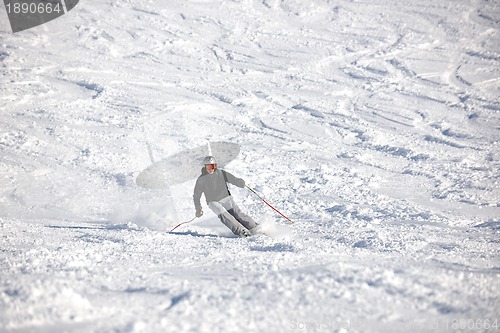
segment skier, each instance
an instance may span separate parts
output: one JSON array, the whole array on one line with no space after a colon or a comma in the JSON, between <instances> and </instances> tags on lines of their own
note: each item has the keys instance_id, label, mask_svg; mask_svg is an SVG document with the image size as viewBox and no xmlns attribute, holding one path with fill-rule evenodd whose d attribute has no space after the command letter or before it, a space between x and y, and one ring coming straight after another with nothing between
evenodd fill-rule
<instances>
[{"instance_id":1,"label":"skier","mask_svg":"<svg viewBox=\"0 0 500 333\"><path fill-rule=\"evenodd\" d=\"M245 181L232 175L231 173L217 168L217 162L213 156L208 156L203 160L204 166L201 171L202 173L198 178L194 190L193 198L196 211L196 217L201 217L203 214L200 198L203 193L210 209L218 216L222 223L228 227L234 234L243 237L247 237L253 234L252 230L255 231L258 225L251 217L242 212L233 199L228 189L227 183L230 183L241 188L245 187Z\"/></svg>"}]
</instances>

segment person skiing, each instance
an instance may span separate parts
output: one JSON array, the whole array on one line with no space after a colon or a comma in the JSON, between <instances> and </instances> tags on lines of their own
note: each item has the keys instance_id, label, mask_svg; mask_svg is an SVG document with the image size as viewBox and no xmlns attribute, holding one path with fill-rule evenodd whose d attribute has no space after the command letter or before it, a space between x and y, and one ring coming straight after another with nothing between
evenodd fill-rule
<instances>
[{"instance_id":1,"label":"person skiing","mask_svg":"<svg viewBox=\"0 0 500 333\"><path fill-rule=\"evenodd\" d=\"M203 193L210 209L218 216L222 223L226 226L236 235L243 237L251 236L253 228L257 228L258 224L249 216L242 212L235 202L229 191L227 183L230 183L241 188L245 187L245 180L236 177L227 171L217 168L217 162L213 156L206 156L203 162L204 166L201 171L202 174L198 177L194 190L193 198L196 211L196 217L201 217L203 212L200 200Z\"/></svg>"}]
</instances>

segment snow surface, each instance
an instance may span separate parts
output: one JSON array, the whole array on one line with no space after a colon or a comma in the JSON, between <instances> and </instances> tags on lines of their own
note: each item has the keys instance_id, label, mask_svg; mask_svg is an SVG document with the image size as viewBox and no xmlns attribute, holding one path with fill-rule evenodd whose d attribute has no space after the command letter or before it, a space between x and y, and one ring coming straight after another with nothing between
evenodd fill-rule
<instances>
[{"instance_id":1,"label":"snow surface","mask_svg":"<svg viewBox=\"0 0 500 333\"><path fill-rule=\"evenodd\" d=\"M0 9L0 331L4 332L335 332L498 331L500 284L500 135L500 3L493 0L421 0L409 2L397 0L177 0L85 0L61 19L12 35L5 11ZM162 232L194 216L192 197L194 179L156 191L138 188L135 177L155 162L212 141L238 143L242 153L225 168L241 178L295 222L290 225L246 189L230 188L240 206L263 224L270 235L236 239L204 205L205 216L170 233Z\"/></svg>"}]
</instances>

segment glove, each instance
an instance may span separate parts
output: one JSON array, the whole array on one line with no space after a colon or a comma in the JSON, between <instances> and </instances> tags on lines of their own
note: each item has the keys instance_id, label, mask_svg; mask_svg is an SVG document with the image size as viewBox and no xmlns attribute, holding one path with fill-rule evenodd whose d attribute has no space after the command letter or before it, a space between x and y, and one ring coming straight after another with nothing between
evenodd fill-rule
<instances>
[{"instance_id":1,"label":"glove","mask_svg":"<svg viewBox=\"0 0 500 333\"><path fill-rule=\"evenodd\" d=\"M201 208L196 210L196 214L195 214L197 218L201 217L203 214L203 212Z\"/></svg>"},{"instance_id":2,"label":"glove","mask_svg":"<svg viewBox=\"0 0 500 333\"><path fill-rule=\"evenodd\" d=\"M240 179L239 184L237 186L241 188L244 188L246 183L245 182L243 179Z\"/></svg>"}]
</instances>

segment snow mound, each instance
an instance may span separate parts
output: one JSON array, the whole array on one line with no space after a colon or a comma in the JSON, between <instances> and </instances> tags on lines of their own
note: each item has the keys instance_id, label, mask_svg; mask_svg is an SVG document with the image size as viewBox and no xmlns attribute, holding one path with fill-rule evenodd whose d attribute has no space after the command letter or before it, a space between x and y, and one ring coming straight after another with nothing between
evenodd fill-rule
<instances>
[{"instance_id":1,"label":"snow mound","mask_svg":"<svg viewBox=\"0 0 500 333\"><path fill-rule=\"evenodd\" d=\"M46 280L42 281L34 281L29 285L20 285L10 286L0 293L0 303L4 310L0 319L6 329L18 329L28 326L35 327L43 325L65 322L70 323L77 323L88 319L94 316L94 311L92 306L88 299L78 293L72 288L62 283L58 283L53 281Z\"/></svg>"},{"instance_id":2,"label":"snow mound","mask_svg":"<svg viewBox=\"0 0 500 333\"><path fill-rule=\"evenodd\" d=\"M146 204L137 204L131 207L123 205L117 205L112 212L110 219L113 226L117 228L133 228L146 228L150 230L161 231L166 231L170 229L170 227L176 223L177 219L175 207L167 205L163 202L159 201Z\"/></svg>"},{"instance_id":3,"label":"snow mound","mask_svg":"<svg viewBox=\"0 0 500 333\"><path fill-rule=\"evenodd\" d=\"M277 239L288 238L292 237L292 229L290 225L284 225L274 221L273 215L269 214L265 214L263 217L259 226L259 233L272 237Z\"/></svg>"}]
</instances>

